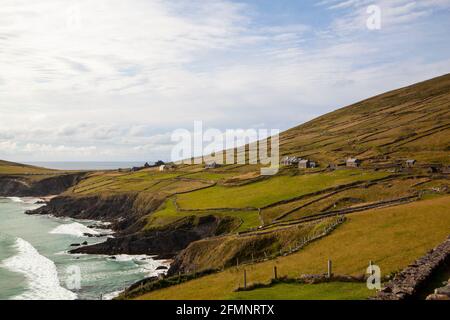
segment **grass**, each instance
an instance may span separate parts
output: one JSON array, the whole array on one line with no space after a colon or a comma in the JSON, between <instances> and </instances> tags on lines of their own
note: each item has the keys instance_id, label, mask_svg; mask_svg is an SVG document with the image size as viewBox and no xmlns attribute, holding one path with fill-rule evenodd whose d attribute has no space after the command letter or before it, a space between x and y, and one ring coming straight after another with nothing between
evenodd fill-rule
<instances>
[{"instance_id":1,"label":"grass","mask_svg":"<svg viewBox=\"0 0 450 320\"><path fill-rule=\"evenodd\" d=\"M34 166L15 163L0 160L0 175L46 175L58 173L58 171L56 170L49 169L37 167Z\"/></svg>"},{"instance_id":2,"label":"grass","mask_svg":"<svg viewBox=\"0 0 450 320\"><path fill-rule=\"evenodd\" d=\"M186 175L183 177L190 179L200 179L214 181L218 181L227 179L232 177L236 175L234 172L228 173L230 172L222 173L207 172L201 171L203 172L198 172Z\"/></svg>"},{"instance_id":3,"label":"grass","mask_svg":"<svg viewBox=\"0 0 450 320\"><path fill-rule=\"evenodd\" d=\"M237 208L252 207L259 208L273 203L279 201L303 195L321 190L327 188L357 181L373 180L385 177L389 174L385 172L374 172L358 170L339 170L332 172L318 174L291 176L278 176L261 181L241 186L234 187L216 186L206 189L179 196L177 201L181 208L186 209L232 208Z\"/></svg>"},{"instance_id":4,"label":"grass","mask_svg":"<svg viewBox=\"0 0 450 320\"><path fill-rule=\"evenodd\" d=\"M336 273L358 275L364 273L370 260L379 265L384 275L401 270L409 264L446 239L450 228L450 196L445 196L436 199L426 200L395 207L380 209L349 215L347 221L330 235L318 241L311 244L297 253L275 260L252 265L247 268L248 283L269 282L272 276L273 265L278 265L279 275L293 277L308 273L322 273L326 271L326 261L332 258L334 267ZM211 275L176 286L149 293L140 297L140 299L221 299L228 298L242 281L242 269L231 268L220 273Z\"/></svg>"},{"instance_id":5,"label":"grass","mask_svg":"<svg viewBox=\"0 0 450 320\"><path fill-rule=\"evenodd\" d=\"M159 229L171 223L186 217L193 216L199 216L214 215L222 217L232 217L241 220L239 228L235 230L237 232L246 230L257 227L261 224L259 217L259 213L257 210L247 211L214 211L208 212L200 211L202 212L194 211L177 211L174 203L173 198L169 198L158 210L147 217L147 223L144 229L145 230Z\"/></svg>"},{"instance_id":6,"label":"grass","mask_svg":"<svg viewBox=\"0 0 450 320\"><path fill-rule=\"evenodd\" d=\"M256 231L242 235L229 235L218 238L205 239L191 243L187 249L183 252L182 257L184 264L191 267L195 266L195 270L202 271L212 269L217 270L227 266L235 266L237 263L242 264L247 264L255 261L262 260L267 257L274 257L280 255L280 249L284 253L291 249L296 247L301 240L306 237L324 233L327 228L337 221L334 217L322 220L283 228L273 229L270 233Z\"/></svg>"},{"instance_id":7,"label":"grass","mask_svg":"<svg viewBox=\"0 0 450 320\"><path fill-rule=\"evenodd\" d=\"M332 282L331 283L311 284L277 284L268 288L262 288L249 291L243 291L234 293L227 297L227 299L236 300L362 300L366 299L374 294L374 292L367 289L366 283L354 283Z\"/></svg>"},{"instance_id":8,"label":"grass","mask_svg":"<svg viewBox=\"0 0 450 320\"><path fill-rule=\"evenodd\" d=\"M380 183L367 187L357 187L340 192L336 194L313 203L289 214L282 220L289 220L296 219L326 211L334 210L338 210L354 206L359 206L374 203L381 201L385 201L397 199L404 197L411 196L417 192L418 188L413 188L414 185L423 181L427 181L427 178L400 179ZM267 212L270 216L271 211L276 210L276 208L272 208ZM263 216L267 215L263 211ZM282 205L280 209L284 209Z\"/></svg>"},{"instance_id":9,"label":"grass","mask_svg":"<svg viewBox=\"0 0 450 320\"><path fill-rule=\"evenodd\" d=\"M170 195L181 192L187 192L208 186L207 182L199 180L193 180L189 181L177 179L185 173L181 172L161 172L154 170L143 170L135 173L97 173L93 174L87 179L78 184L73 190L74 193L80 195L86 195L104 193L143 192L143 191L152 192L163 192L167 195Z\"/></svg>"},{"instance_id":10,"label":"grass","mask_svg":"<svg viewBox=\"0 0 450 320\"><path fill-rule=\"evenodd\" d=\"M450 103L450 74L408 87L389 92L363 101L322 116L311 121L282 133L280 137L280 151L282 155L295 155L309 157L323 165L330 163L342 162L346 157L353 155L369 155L373 157L389 154L392 158L403 159L412 157L420 162L440 161L449 164L448 154L450 117L447 116Z\"/></svg>"}]
</instances>

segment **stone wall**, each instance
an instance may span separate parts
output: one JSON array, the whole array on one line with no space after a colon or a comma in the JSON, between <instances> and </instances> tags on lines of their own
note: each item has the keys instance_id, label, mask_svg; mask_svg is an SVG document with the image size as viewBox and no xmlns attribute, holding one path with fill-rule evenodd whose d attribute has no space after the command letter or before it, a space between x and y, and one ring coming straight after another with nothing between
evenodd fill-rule
<instances>
[{"instance_id":1,"label":"stone wall","mask_svg":"<svg viewBox=\"0 0 450 320\"><path fill-rule=\"evenodd\" d=\"M411 298L415 298L420 291L440 268L448 267L450 263L450 236L445 242L429 252L424 256L416 261L394 277L394 279L388 283L384 289L380 291L374 299L377 300L403 300Z\"/></svg>"}]
</instances>

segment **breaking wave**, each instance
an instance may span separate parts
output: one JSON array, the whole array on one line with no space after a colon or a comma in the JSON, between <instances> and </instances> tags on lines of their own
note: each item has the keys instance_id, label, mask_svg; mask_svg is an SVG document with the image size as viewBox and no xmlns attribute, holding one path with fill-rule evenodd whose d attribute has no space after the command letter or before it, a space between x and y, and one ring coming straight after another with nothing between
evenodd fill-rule
<instances>
[{"instance_id":1,"label":"breaking wave","mask_svg":"<svg viewBox=\"0 0 450 320\"><path fill-rule=\"evenodd\" d=\"M82 224L77 222L72 223L60 225L49 232L51 234L55 234L72 235L78 237L83 237L85 234L98 235L100 234L98 232L94 230L89 228Z\"/></svg>"},{"instance_id":2,"label":"breaking wave","mask_svg":"<svg viewBox=\"0 0 450 320\"><path fill-rule=\"evenodd\" d=\"M28 282L28 290L12 299L18 300L73 300L77 298L76 294L64 288L60 284L56 267L54 262L43 256L29 243L18 237L14 246L18 250L18 254L3 261L2 266L12 271L24 274Z\"/></svg>"}]
</instances>

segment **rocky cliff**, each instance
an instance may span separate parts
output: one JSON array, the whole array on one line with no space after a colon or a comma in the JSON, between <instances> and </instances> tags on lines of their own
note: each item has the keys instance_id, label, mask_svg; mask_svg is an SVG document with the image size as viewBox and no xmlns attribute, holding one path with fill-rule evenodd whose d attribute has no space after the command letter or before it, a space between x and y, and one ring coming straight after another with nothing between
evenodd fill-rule
<instances>
[{"instance_id":1,"label":"rocky cliff","mask_svg":"<svg viewBox=\"0 0 450 320\"><path fill-rule=\"evenodd\" d=\"M189 217L185 219L180 223L173 224L161 230L154 230L143 232L138 232L131 234L127 234L121 233L122 235L118 237L109 239L105 242L95 245L75 249L70 252L72 253L103 254L141 254L156 255L160 258L172 258L181 250L185 248L191 243L201 239L216 235L217 232L225 221L221 218L212 215L198 218L194 217Z\"/></svg>"},{"instance_id":2,"label":"rocky cliff","mask_svg":"<svg viewBox=\"0 0 450 320\"><path fill-rule=\"evenodd\" d=\"M0 176L0 196L7 197L7 196L26 197L36 197L60 194L78 183L85 175L84 173L75 173L71 174L57 175L40 180L35 181L29 177L17 175L18 176L10 175Z\"/></svg>"},{"instance_id":3,"label":"rocky cliff","mask_svg":"<svg viewBox=\"0 0 450 320\"><path fill-rule=\"evenodd\" d=\"M137 193L121 194L83 197L71 196L62 196L54 198L45 206L26 213L36 215L49 215L69 217L79 219L89 219L103 221L112 223L112 227L116 232L115 237L110 239L105 242L72 250L71 253L103 254L142 254L157 255L162 258L172 257L191 243L195 241L229 231L227 227L233 225L233 221L225 217L219 217L212 215L199 217L189 216L158 229L145 230L146 220L165 200L148 194L144 200L144 195Z\"/></svg>"}]
</instances>

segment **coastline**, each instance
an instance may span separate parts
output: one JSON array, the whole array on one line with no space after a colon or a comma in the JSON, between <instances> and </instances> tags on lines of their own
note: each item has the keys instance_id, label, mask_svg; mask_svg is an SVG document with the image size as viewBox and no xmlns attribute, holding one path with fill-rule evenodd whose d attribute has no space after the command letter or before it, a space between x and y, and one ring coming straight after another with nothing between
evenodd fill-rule
<instances>
[{"instance_id":1,"label":"coastline","mask_svg":"<svg viewBox=\"0 0 450 320\"><path fill-rule=\"evenodd\" d=\"M105 289L99 296L103 299L107 298L111 299L118 295L129 286L139 280L167 273L170 266L171 261L167 260L157 260L155 256L147 255L128 255L122 254L118 255L80 254L74 254L70 253L70 246L60 252L56 252L53 254L67 256L67 258L78 262L80 258L87 259L96 258L115 264L132 264L143 273L143 276L137 278L114 292ZM79 240L79 242L88 241L92 244L92 241L102 238L102 242L113 236L116 232L108 228L112 223L103 221L91 219L74 219L70 217L55 216L47 215L53 221L61 221L59 225L42 235L62 237L70 236ZM54 276L56 271L52 265L54 262L41 254L28 242L22 239L17 239L15 245L28 250L19 250L13 258L7 259L4 267L8 267L8 270L21 273L28 279L27 282L32 283L33 279L38 277L31 275L31 269L25 268L25 262L32 256L34 261L39 261L40 265L47 265L46 270L54 270L46 273ZM2 197L12 202L21 203L25 204L35 210L44 207L46 203L56 196L48 196L46 197ZM56 299L67 298L77 299L78 297L69 293L63 294L64 288L60 289L61 295L57 296ZM18 295L16 299L28 299L39 298L38 296ZM54 280L50 280L50 275L46 281L56 287ZM59 282L63 281L62 276L58 274ZM85 231L89 230L89 236ZM84 246L80 243L80 247Z\"/></svg>"}]
</instances>

